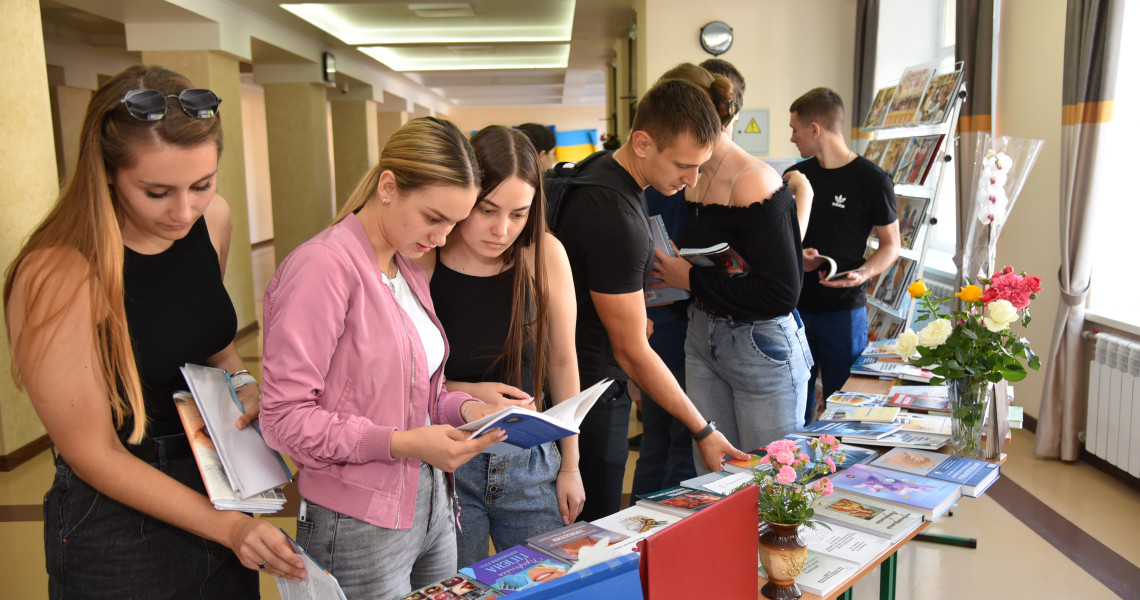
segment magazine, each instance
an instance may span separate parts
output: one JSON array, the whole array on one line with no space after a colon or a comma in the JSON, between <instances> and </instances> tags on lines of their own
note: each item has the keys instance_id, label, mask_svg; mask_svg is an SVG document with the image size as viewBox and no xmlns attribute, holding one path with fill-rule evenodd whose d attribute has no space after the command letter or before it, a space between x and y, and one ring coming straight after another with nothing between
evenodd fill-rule
<instances>
[{"instance_id":1,"label":"magazine","mask_svg":"<svg viewBox=\"0 0 1140 600\"><path fill-rule=\"evenodd\" d=\"M901 244L903 248L913 249L918 238L922 226L926 224L928 207L930 203L929 199L911 196L898 195L898 216Z\"/></svg>"},{"instance_id":2,"label":"magazine","mask_svg":"<svg viewBox=\"0 0 1140 600\"><path fill-rule=\"evenodd\" d=\"M957 91L964 73L960 70L952 72L934 76L929 83L920 105L915 122L923 124L936 124L943 123L949 115L954 102L957 97Z\"/></svg>"},{"instance_id":3,"label":"magazine","mask_svg":"<svg viewBox=\"0 0 1140 600\"><path fill-rule=\"evenodd\" d=\"M936 66L935 61L906 68L892 99L891 105L884 120L884 125L889 127L903 125L909 125L915 121L921 99L930 80L934 73Z\"/></svg>"},{"instance_id":4,"label":"magazine","mask_svg":"<svg viewBox=\"0 0 1140 600\"><path fill-rule=\"evenodd\" d=\"M646 286L645 291L646 306L659 306L686 299L690 297L690 293L683 289L672 287L654 288ZM649 218L650 228L655 248L659 249L667 255L673 257L677 256L672 243L668 235L663 219L661 215L654 215ZM660 279L650 278L649 284L663 283Z\"/></svg>"},{"instance_id":5,"label":"magazine","mask_svg":"<svg viewBox=\"0 0 1140 600\"><path fill-rule=\"evenodd\" d=\"M748 273L751 269L747 261L734 249L724 242L705 248L680 248L677 255L687 259L691 264L697 267L713 268L730 275L743 275Z\"/></svg>"},{"instance_id":6,"label":"magazine","mask_svg":"<svg viewBox=\"0 0 1140 600\"><path fill-rule=\"evenodd\" d=\"M918 185L925 185L929 172L938 155L938 151L943 135L930 135L912 138L903 153L895 172L894 179L895 184Z\"/></svg>"},{"instance_id":7,"label":"magazine","mask_svg":"<svg viewBox=\"0 0 1140 600\"><path fill-rule=\"evenodd\" d=\"M877 91L875 98L862 126L864 130L877 128L882 125L886 114L891 104L897 86L890 86Z\"/></svg>"}]
</instances>

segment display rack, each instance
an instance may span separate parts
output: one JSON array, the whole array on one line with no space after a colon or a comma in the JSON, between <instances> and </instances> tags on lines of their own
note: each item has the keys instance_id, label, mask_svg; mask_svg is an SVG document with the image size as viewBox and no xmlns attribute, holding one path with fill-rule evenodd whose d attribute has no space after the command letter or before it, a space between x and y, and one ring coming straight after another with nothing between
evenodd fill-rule
<instances>
[{"instance_id":1,"label":"display rack","mask_svg":"<svg viewBox=\"0 0 1140 600\"><path fill-rule=\"evenodd\" d=\"M935 217L942 189L942 179L955 155L957 123L963 100L966 96L964 77L959 75L941 123L908 124L862 128L873 135L864 154L882 167L888 156L872 156L872 149L891 144L891 140L900 140L895 144L903 144L902 140L935 136L941 136L922 183L895 180L894 189L899 201L899 215L901 246L899 258L892 266L873 279L867 289L868 333L870 341L893 338L913 323L915 304L907 292L907 286L916 279L921 278L932 234L932 226L938 222ZM878 239L872 234L868 241L867 256L877 248ZM897 169L884 169L897 178ZM962 72L960 63L954 72Z\"/></svg>"}]
</instances>

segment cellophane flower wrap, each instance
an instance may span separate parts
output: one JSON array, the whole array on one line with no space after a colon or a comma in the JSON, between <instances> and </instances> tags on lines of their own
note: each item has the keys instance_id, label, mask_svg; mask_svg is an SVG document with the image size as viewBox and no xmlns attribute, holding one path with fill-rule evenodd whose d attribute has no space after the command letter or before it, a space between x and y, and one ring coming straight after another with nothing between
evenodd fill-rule
<instances>
[{"instance_id":1,"label":"cellophane flower wrap","mask_svg":"<svg viewBox=\"0 0 1140 600\"><path fill-rule=\"evenodd\" d=\"M991 272L995 266L996 244L1002 230L1043 145L1044 141L1006 136L992 138L987 134L981 134L974 150L974 168L978 178L973 192L972 213L968 219L968 228L962 255L962 274L964 279L975 280ZM965 195L969 190L962 190Z\"/></svg>"},{"instance_id":2,"label":"cellophane flower wrap","mask_svg":"<svg viewBox=\"0 0 1140 600\"><path fill-rule=\"evenodd\" d=\"M1040 359L1030 347L1030 342L1011 328L1018 321L1023 329L1031 322L1029 306L1041 290L1041 278L1016 272L1008 266L990 278L979 280L980 285L965 285L953 297L935 298L921 279L907 289L918 302L919 320L927 323L918 333L907 328L899 337L895 352L901 357L932 371L936 375L931 384L940 384L948 380L966 377L984 377L993 384L1003 380L1014 382L1026 378L1027 368L1040 369ZM943 311L943 306L956 298L961 301L962 310Z\"/></svg>"},{"instance_id":3,"label":"cellophane flower wrap","mask_svg":"<svg viewBox=\"0 0 1140 600\"><path fill-rule=\"evenodd\" d=\"M766 454L760 460L762 466L753 469L753 479L759 488L759 518L777 524L814 526L819 522L812 520L815 504L820 497L830 495L834 489L832 482L826 477L815 479L818 475L835 473L839 465L846 461L846 452L840 449L838 440L833 436L826 434L809 442L815 456L811 457L792 440L782 439L772 442L765 447ZM812 482L805 485L796 484L804 481Z\"/></svg>"}]
</instances>

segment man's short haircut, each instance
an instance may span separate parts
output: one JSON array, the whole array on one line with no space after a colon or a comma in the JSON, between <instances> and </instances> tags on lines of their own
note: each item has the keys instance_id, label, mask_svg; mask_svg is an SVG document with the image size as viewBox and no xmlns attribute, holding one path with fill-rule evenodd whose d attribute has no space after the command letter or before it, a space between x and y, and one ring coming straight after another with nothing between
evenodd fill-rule
<instances>
[{"instance_id":1,"label":"man's short haircut","mask_svg":"<svg viewBox=\"0 0 1140 600\"><path fill-rule=\"evenodd\" d=\"M790 112L795 112L804 123L817 122L825 129L834 132L841 132L844 121L844 104L839 95L829 88L820 87L811 90L794 101L790 108Z\"/></svg>"},{"instance_id":2,"label":"man's short haircut","mask_svg":"<svg viewBox=\"0 0 1140 600\"><path fill-rule=\"evenodd\" d=\"M548 127L534 123L525 123L516 127L528 137L538 152L549 152L555 148L556 140L554 133Z\"/></svg>"},{"instance_id":3,"label":"man's short haircut","mask_svg":"<svg viewBox=\"0 0 1140 600\"><path fill-rule=\"evenodd\" d=\"M744 78L738 69L732 64L725 60L717 58L709 58L698 65L714 75L719 75L726 78L733 83L734 91L734 99L738 105L742 105L743 95L746 89Z\"/></svg>"},{"instance_id":4,"label":"man's short haircut","mask_svg":"<svg viewBox=\"0 0 1140 600\"><path fill-rule=\"evenodd\" d=\"M686 81L672 79L659 81L638 102L630 132L643 131L648 133L660 149L668 148L680 135L690 134L699 147L708 148L714 144L722 129L720 119L708 92Z\"/></svg>"}]
</instances>

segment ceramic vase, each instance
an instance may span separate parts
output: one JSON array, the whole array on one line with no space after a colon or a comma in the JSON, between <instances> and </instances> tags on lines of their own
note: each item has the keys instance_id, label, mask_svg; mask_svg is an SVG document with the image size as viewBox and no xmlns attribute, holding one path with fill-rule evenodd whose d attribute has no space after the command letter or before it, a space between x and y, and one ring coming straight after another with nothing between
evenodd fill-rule
<instances>
[{"instance_id":1,"label":"ceramic vase","mask_svg":"<svg viewBox=\"0 0 1140 600\"><path fill-rule=\"evenodd\" d=\"M759 535L759 559L768 577L768 583L762 587L761 594L766 598L777 600L792 600L800 598L802 594L795 582L796 578L804 568L807 554L807 544L799 535L800 525L789 525L767 522L767 528Z\"/></svg>"}]
</instances>

